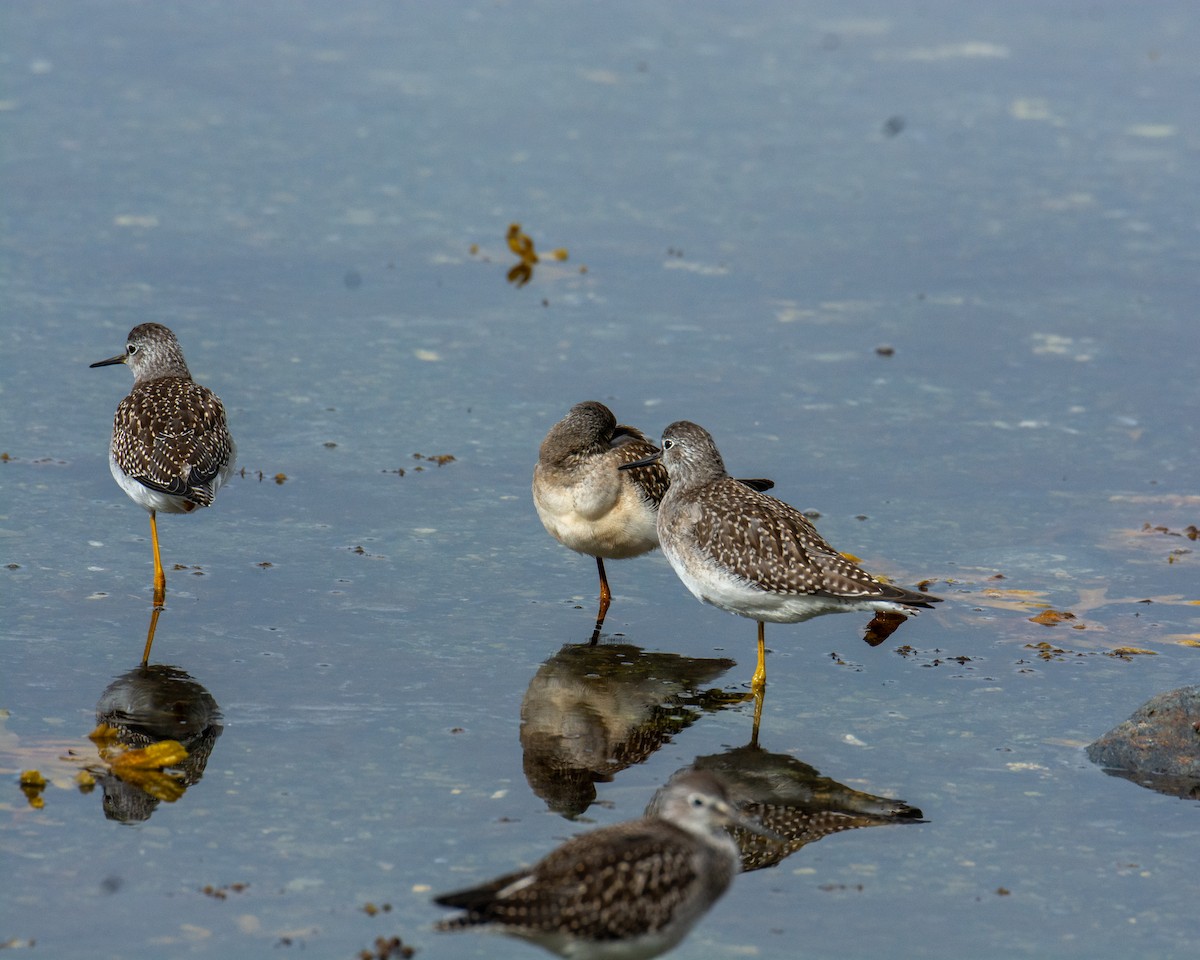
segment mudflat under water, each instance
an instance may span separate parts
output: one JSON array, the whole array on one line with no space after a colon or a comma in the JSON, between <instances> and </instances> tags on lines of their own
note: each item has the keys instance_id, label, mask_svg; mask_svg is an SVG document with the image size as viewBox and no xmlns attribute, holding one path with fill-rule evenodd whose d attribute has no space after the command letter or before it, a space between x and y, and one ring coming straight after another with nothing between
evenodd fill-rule
<instances>
[{"instance_id":1,"label":"mudflat under water","mask_svg":"<svg viewBox=\"0 0 1200 960\"><path fill-rule=\"evenodd\" d=\"M26 4L0 14L4 162L0 406L0 770L9 787L0 800L0 940L62 958L352 956L394 936L424 957L530 956L536 949L508 939L434 934L432 895L507 871L584 829L637 816L672 771L697 761L786 770L813 794L904 800L926 820L815 837L769 867L742 874L674 957L1191 957L1199 934L1194 899L1197 805L1103 773L1082 748L1155 694L1196 681L1200 615L1198 464L1196 26L1189 4L1008 5L988 12L935 1L902 12L879 2L791 4L227 4L198 6ZM590 651L596 568L544 534L528 497L531 469L544 431L581 399L599 399L652 435L680 417L708 427L736 475L774 477L780 498L818 513L821 533L876 572L947 598L872 650L849 615L768 628L770 680L755 748L746 686L754 666L754 625L693 601L658 554L608 566L615 597L599 650ZM177 331L195 376L224 398L244 468L207 512L160 522L169 588L151 659L192 735L183 781L113 776L87 734L112 700L145 690L136 668L151 616L148 523L107 474L107 434L129 373L86 366L119 351L131 326L153 319ZM566 256L521 274L504 238L511 223ZM50 783L31 802L18 787L19 772L36 768Z\"/></svg>"}]
</instances>

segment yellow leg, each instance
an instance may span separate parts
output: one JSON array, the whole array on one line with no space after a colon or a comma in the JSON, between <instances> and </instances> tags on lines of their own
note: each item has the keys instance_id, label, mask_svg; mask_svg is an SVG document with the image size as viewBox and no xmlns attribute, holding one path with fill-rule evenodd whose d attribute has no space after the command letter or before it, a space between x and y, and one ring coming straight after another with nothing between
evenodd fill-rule
<instances>
[{"instance_id":1,"label":"yellow leg","mask_svg":"<svg viewBox=\"0 0 1200 960\"><path fill-rule=\"evenodd\" d=\"M595 645L598 641L600 634L611 600L611 595L602 558L596 558L600 581L600 603L593 634L590 641L590 645Z\"/></svg>"},{"instance_id":2,"label":"yellow leg","mask_svg":"<svg viewBox=\"0 0 1200 960\"><path fill-rule=\"evenodd\" d=\"M764 622L758 621L758 658L756 670L753 676L751 687L756 694L765 690L766 682L765 657L765 643Z\"/></svg>"},{"instance_id":3,"label":"yellow leg","mask_svg":"<svg viewBox=\"0 0 1200 960\"><path fill-rule=\"evenodd\" d=\"M150 523L152 538L154 565L154 607L162 607L165 601L165 574L162 566L157 532L156 513L152 510L150 514Z\"/></svg>"},{"instance_id":4,"label":"yellow leg","mask_svg":"<svg viewBox=\"0 0 1200 960\"><path fill-rule=\"evenodd\" d=\"M611 593L607 580L602 558L596 557L600 581L600 608L599 619L603 620L611 601Z\"/></svg>"},{"instance_id":5,"label":"yellow leg","mask_svg":"<svg viewBox=\"0 0 1200 960\"><path fill-rule=\"evenodd\" d=\"M155 635L158 619L162 611L162 607L157 605L153 609L149 627L141 665L144 667L148 665L149 658Z\"/></svg>"}]
</instances>

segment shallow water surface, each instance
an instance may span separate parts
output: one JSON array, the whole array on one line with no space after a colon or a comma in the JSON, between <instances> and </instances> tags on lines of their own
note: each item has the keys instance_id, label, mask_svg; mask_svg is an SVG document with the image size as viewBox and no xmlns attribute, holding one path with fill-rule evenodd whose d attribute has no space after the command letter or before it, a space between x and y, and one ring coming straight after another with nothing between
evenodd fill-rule
<instances>
[{"instance_id":1,"label":"shallow water surface","mask_svg":"<svg viewBox=\"0 0 1200 960\"><path fill-rule=\"evenodd\" d=\"M0 384L0 580L3 584L0 937L52 957L353 956L394 935L426 957L529 957L537 949L508 939L434 934L432 896L529 863L577 831L638 816L673 771L697 761L775 764L840 797L904 801L925 820L812 837L772 866L743 874L673 957L1186 957L1194 952L1197 807L1095 769L1081 749L1156 693L1196 682L1200 616L1198 464L1196 26L1188 3L1070 7L1017 2L989 12L937 0L902 12L882 2L728 5L352 3L26 5L4 14L3 369ZM594 626L596 566L547 537L529 501L531 469L544 431L581 399L599 399L652 435L681 417L708 427L735 475L774 477L778 497L819 514L820 532L871 570L946 598L872 650L855 615L767 627L769 684L753 748L754 624L694 602L659 555L608 564L614 598L599 653L578 650ZM243 468L209 510L159 523L169 588L151 659L168 682L166 718L193 737L185 781L111 777L89 733L101 701L147 689L135 671L151 618L148 522L108 476L106 438L129 371L86 367L119 351L131 326L153 319L177 332L196 378L224 398ZM505 232L515 221L545 250L568 249L515 286ZM50 781L33 803L17 785L34 768ZM1046 608L1074 615L1055 626L1030 621ZM74 779L82 767L101 778L88 793Z\"/></svg>"}]
</instances>

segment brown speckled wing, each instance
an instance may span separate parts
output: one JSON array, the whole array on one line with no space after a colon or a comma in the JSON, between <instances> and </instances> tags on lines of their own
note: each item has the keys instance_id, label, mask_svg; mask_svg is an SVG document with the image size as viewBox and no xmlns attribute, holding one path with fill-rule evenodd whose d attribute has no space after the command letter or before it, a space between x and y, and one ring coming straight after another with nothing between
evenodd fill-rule
<instances>
[{"instance_id":1,"label":"brown speckled wing","mask_svg":"<svg viewBox=\"0 0 1200 960\"><path fill-rule=\"evenodd\" d=\"M233 447L220 400L208 389L185 378L169 377L138 384L117 408L114 420L113 453L118 464L126 474L148 487L170 494L184 497L206 507L213 499L211 482L230 459Z\"/></svg>"},{"instance_id":2,"label":"brown speckled wing","mask_svg":"<svg viewBox=\"0 0 1200 960\"><path fill-rule=\"evenodd\" d=\"M557 931L585 939L602 941L628 939L667 926L682 903L694 897L697 882L723 889L731 876L699 877L694 867L690 841L681 829L659 822L650 825L634 822L577 838L559 847L533 868L534 881L498 900L496 895L528 873L509 874L477 889L439 897L437 903L467 909L467 915L443 921L442 928L494 923L530 930ZM670 842L675 831L681 836L678 842Z\"/></svg>"},{"instance_id":3,"label":"brown speckled wing","mask_svg":"<svg viewBox=\"0 0 1200 960\"><path fill-rule=\"evenodd\" d=\"M787 594L824 594L848 597L887 597L888 588L832 548L802 514L793 507L767 495L752 492L732 478L724 478L699 490L696 500L701 509L694 533L698 547L727 569L771 592Z\"/></svg>"}]
</instances>

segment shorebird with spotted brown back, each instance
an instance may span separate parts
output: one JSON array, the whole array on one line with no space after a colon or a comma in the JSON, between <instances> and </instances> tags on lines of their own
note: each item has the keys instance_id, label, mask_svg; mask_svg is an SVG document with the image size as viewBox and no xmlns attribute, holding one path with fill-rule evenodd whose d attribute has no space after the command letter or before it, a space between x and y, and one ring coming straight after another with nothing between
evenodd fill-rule
<instances>
[{"instance_id":1,"label":"shorebird with spotted brown back","mask_svg":"<svg viewBox=\"0 0 1200 960\"><path fill-rule=\"evenodd\" d=\"M765 688L765 622L795 623L834 612L868 611L888 615L897 619L893 630L903 618L940 601L939 597L894 586L876 579L833 548L798 509L775 498L750 489L729 476L713 438L702 426L679 420L664 430L661 452L627 467L641 469L657 458L664 464L671 482L658 510L657 528L663 552L686 587L697 599L758 622L758 662L751 686L757 691Z\"/></svg>"},{"instance_id":2,"label":"shorebird with spotted brown back","mask_svg":"<svg viewBox=\"0 0 1200 960\"><path fill-rule=\"evenodd\" d=\"M165 600L165 583L157 532L156 513L186 513L211 505L220 487L233 473L237 448L228 429L224 407L213 391L193 381L176 336L166 327L155 322L138 325L129 333L125 350L116 356L91 364L92 368L123 363L131 368L134 378L133 387L115 410L109 462L112 475L125 494L149 512L154 560L154 605L161 608ZM148 642L144 661L150 655Z\"/></svg>"},{"instance_id":3,"label":"shorebird with spotted brown back","mask_svg":"<svg viewBox=\"0 0 1200 960\"><path fill-rule=\"evenodd\" d=\"M678 943L726 890L740 866L740 853L726 826L734 825L771 837L775 836L731 807L721 778L707 770L689 770L674 777L662 791L653 815L601 828L572 838L530 868L507 874L481 886L434 898L437 904L466 912L438 923L436 929L448 931L479 927L525 939L561 956L582 960L638 960L658 956Z\"/></svg>"}]
</instances>

